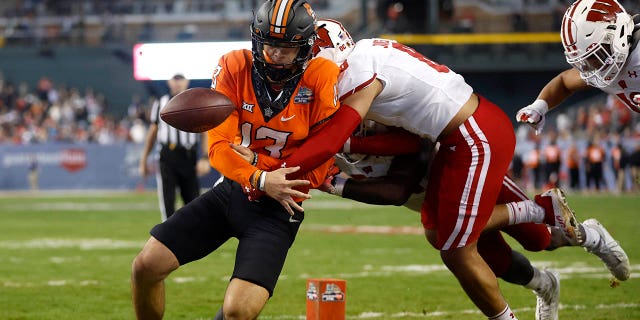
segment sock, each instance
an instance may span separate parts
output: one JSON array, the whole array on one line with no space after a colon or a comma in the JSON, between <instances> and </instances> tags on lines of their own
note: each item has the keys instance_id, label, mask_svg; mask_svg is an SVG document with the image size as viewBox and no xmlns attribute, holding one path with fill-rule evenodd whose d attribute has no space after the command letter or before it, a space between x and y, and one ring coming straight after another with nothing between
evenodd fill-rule
<instances>
[{"instance_id":1,"label":"sock","mask_svg":"<svg viewBox=\"0 0 640 320\"><path fill-rule=\"evenodd\" d=\"M583 241L580 245L585 248L589 250L593 250L597 248L599 246L601 238L600 234L595 230L583 224L581 224L583 231Z\"/></svg>"},{"instance_id":2,"label":"sock","mask_svg":"<svg viewBox=\"0 0 640 320\"><path fill-rule=\"evenodd\" d=\"M524 287L535 291L540 291L548 288L549 284L549 280L550 280L546 273L544 273L537 268L533 266L534 274L530 282L524 285Z\"/></svg>"},{"instance_id":3,"label":"sock","mask_svg":"<svg viewBox=\"0 0 640 320\"><path fill-rule=\"evenodd\" d=\"M538 223L543 223L545 216L545 209L538 205L532 200L525 200L523 201L515 202L511 202L506 204L509 214L509 225L531 222Z\"/></svg>"},{"instance_id":4,"label":"sock","mask_svg":"<svg viewBox=\"0 0 640 320\"><path fill-rule=\"evenodd\" d=\"M507 305L503 311L497 315L492 317L487 318L490 320L517 320L517 318L513 312L508 305Z\"/></svg>"}]
</instances>

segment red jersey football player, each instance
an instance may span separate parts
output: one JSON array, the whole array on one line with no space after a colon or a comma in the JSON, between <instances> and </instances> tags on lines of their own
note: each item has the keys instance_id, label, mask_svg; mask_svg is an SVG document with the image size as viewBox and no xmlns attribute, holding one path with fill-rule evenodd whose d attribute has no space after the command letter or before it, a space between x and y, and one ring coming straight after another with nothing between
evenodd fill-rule
<instances>
[{"instance_id":1,"label":"red jersey football player","mask_svg":"<svg viewBox=\"0 0 640 320\"><path fill-rule=\"evenodd\" d=\"M422 210L422 219L428 241L441 252L442 260L456 276L469 297L487 317L494 319L515 319L499 288L494 273L478 253L477 241L485 227L494 217L494 210L515 146L515 137L511 123L502 110L486 99L477 95L461 76L445 66L435 63L407 46L385 39L363 39L356 44L332 45L330 38L327 43L318 46L319 56L329 58L342 67L338 89L343 104L340 110L355 110L360 117L374 120L385 125L401 127L423 138L440 143L441 147L435 158L430 173ZM560 189L551 189L532 201L528 200L501 206L500 212L512 223L527 221L561 226L566 235L574 241L579 241L577 222ZM326 160L335 149L328 148L345 141L336 138L351 128L332 125L341 117L337 116L326 126L331 128L309 138L303 146L283 163L288 166L301 166L303 172ZM628 278L628 258L613 256L612 262L622 268L621 280ZM333 145L321 144L328 136ZM344 29L341 38L349 37Z\"/></svg>"},{"instance_id":2,"label":"red jersey football player","mask_svg":"<svg viewBox=\"0 0 640 320\"><path fill-rule=\"evenodd\" d=\"M404 206L416 212L420 212L430 162L435 152L433 144L412 134L394 128L394 133L389 132L390 128L366 120L359 131L350 138L350 153L343 152L336 155L335 160L336 167L320 189L326 192L362 202L373 204ZM559 228L533 223L523 223L512 225L505 225L493 218L487 225L478 242L478 251L496 275L506 281L533 290L537 297L536 319L556 319L558 315L560 285L557 272L552 270L541 270L532 265L528 259L520 253L511 249L500 232L505 232L515 239L528 251L554 250L560 247L571 246L582 247L599 257L606 265L614 276L621 280L625 280L629 277L628 261L623 250L608 250L602 249L618 242L599 235L598 229L607 230L602 227L594 228L592 224L586 223L577 224L583 237L578 243L573 243L567 239ZM505 177L497 200L499 204L528 200L525 193L510 177ZM617 258L623 258L627 263L621 264ZM389 140L390 134L394 134L394 140ZM379 156L383 153L396 156Z\"/></svg>"},{"instance_id":3,"label":"red jersey football player","mask_svg":"<svg viewBox=\"0 0 640 320\"><path fill-rule=\"evenodd\" d=\"M430 243L440 250L443 260L456 276L471 299L488 317L497 319L514 317L499 290L487 280L495 277L493 272L485 272L486 264L477 255L483 256L482 241L487 228L529 222L545 223L560 226L573 244L580 244L599 257L620 281L629 278L629 261L623 250L601 225L593 228L591 219L582 224L578 223L559 189L552 189L536 197L536 201L526 200L522 192L515 193L517 186L506 183L505 174L513 153L513 131L503 112L485 99L476 95L460 76L445 66L437 64L408 47L393 41L382 39L363 39L354 44L348 41L350 36L338 22L328 20L320 22L319 39L316 43L320 57L329 58L341 66L338 90L342 102L357 109L363 118L374 120L385 125L401 127L423 138L440 143L440 148L435 156L426 187L426 193L421 212L426 236ZM557 317L552 307L536 311L537 318ZM354 149L348 142L344 149ZM476 285L474 281L481 281L483 285ZM494 224L498 217L501 224ZM512 201L501 206L497 204Z\"/></svg>"},{"instance_id":4,"label":"red jersey football player","mask_svg":"<svg viewBox=\"0 0 640 320\"><path fill-rule=\"evenodd\" d=\"M324 59L310 60L312 46L316 36L314 11L307 2L300 0L271 0L263 3L255 13L251 26L252 50L233 51L223 56L213 74L211 89L221 92L234 102L236 109L223 123L208 133L210 163L224 178L211 189L182 208L166 221L152 228L150 238L133 262L132 273L132 293L135 312L138 318L160 319L164 312L164 279L181 265L203 258L233 237L239 238L234 269L225 294L223 305L215 319L255 319L272 294L289 248L292 244L304 215L300 202L309 197L306 190L320 185L326 176L330 162L308 171L300 180L286 180L285 175L295 172L297 168L280 168L271 171L259 162L247 163L231 147L236 141L258 155L269 156L277 159L290 155L314 132L322 129L329 118L339 110L335 88L339 71L335 63ZM258 201L250 201L243 191L253 189L267 193ZM351 128L355 128L361 119L352 116Z\"/></svg>"}]
</instances>

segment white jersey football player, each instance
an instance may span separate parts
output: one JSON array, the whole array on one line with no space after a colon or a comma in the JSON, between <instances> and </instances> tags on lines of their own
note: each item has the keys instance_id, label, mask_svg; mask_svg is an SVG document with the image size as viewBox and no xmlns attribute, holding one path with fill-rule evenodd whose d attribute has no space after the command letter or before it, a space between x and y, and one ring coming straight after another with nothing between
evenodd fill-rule
<instances>
[{"instance_id":1,"label":"white jersey football player","mask_svg":"<svg viewBox=\"0 0 640 320\"><path fill-rule=\"evenodd\" d=\"M383 39L364 39L354 44L347 32L337 21L321 20L314 50L317 56L332 60L342 67L338 87L342 108L354 108L363 119L370 119L388 126L401 127L414 134L441 144L432 164L421 213L426 237L432 245L440 250L443 261L456 276L469 297L488 318L495 319L515 319L513 313L500 293L495 275L478 253L476 244L493 211L512 157L515 144L515 136L510 122L502 110L486 99L475 94L462 77L445 66L433 62L413 49L391 40ZM578 241L577 222L559 189L553 189L535 197L535 202L528 200L510 206L505 204L503 212L511 224L521 222L535 222L561 226L568 237ZM520 212L527 212L525 219L518 221ZM347 141L345 151L350 149ZM628 278L628 259L626 263Z\"/></svg>"},{"instance_id":2,"label":"white jersey football player","mask_svg":"<svg viewBox=\"0 0 640 320\"><path fill-rule=\"evenodd\" d=\"M640 25L634 25L633 17L615 0L581 0L574 3L565 12L561 27L561 38L566 59L573 68L562 72L545 85L534 102L518 111L516 115L517 121L531 125L539 133L544 126L545 114L578 90L594 87L617 97L632 111L640 113L640 50L637 45L640 38Z\"/></svg>"}]
</instances>

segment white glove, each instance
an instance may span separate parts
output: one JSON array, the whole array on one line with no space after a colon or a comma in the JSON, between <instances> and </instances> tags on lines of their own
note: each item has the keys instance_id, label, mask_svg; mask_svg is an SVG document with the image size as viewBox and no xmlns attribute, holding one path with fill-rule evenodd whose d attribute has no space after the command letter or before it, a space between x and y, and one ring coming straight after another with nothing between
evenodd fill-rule
<instances>
[{"instance_id":1,"label":"white glove","mask_svg":"<svg viewBox=\"0 0 640 320\"><path fill-rule=\"evenodd\" d=\"M535 129L536 135L540 134L544 125L545 121L545 115L548 110L548 105L545 100L537 99L531 104L519 110L516 115L516 120L522 123L526 123Z\"/></svg>"},{"instance_id":2,"label":"white glove","mask_svg":"<svg viewBox=\"0 0 640 320\"><path fill-rule=\"evenodd\" d=\"M632 99L634 103L636 103L639 107L640 105L640 94L635 94L637 95L634 95Z\"/></svg>"}]
</instances>

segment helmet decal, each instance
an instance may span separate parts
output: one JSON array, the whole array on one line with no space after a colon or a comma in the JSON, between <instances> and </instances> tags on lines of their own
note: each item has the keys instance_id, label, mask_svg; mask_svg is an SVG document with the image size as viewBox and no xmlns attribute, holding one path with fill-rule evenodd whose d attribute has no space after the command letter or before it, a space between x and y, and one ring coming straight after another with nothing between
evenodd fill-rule
<instances>
[{"instance_id":1,"label":"helmet decal","mask_svg":"<svg viewBox=\"0 0 640 320\"><path fill-rule=\"evenodd\" d=\"M293 0L277 0L274 6L274 11L272 14L271 20L270 35L274 37L284 38L286 32L287 26L287 22L289 18L289 14Z\"/></svg>"},{"instance_id":2,"label":"helmet decal","mask_svg":"<svg viewBox=\"0 0 640 320\"><path fill-rule=\"evenodd\" d=\"M355 46L355 43L349 33L340 22L330 19L320 19L318 22L318 27L317 32L318 36L313 47L313 55L323 57L333 61L339 65L346 59Z\"/></svg>"},{"instance_id":3,"label":"helmet decal","mask_svg":"<svg viewBox=\"0 0 640 320\"><path fill-rule=\"evenodd\" d=\"M603 2L596 1L591 7L591 9L587 15L586 20L596 22L600 21L604 21L612 23L616 21L616 14L626 12L617 2L613 1L601 1Z\"/></svg>"}]
</instances>

